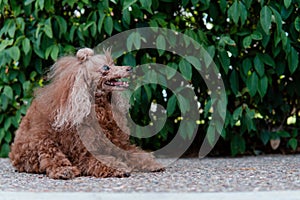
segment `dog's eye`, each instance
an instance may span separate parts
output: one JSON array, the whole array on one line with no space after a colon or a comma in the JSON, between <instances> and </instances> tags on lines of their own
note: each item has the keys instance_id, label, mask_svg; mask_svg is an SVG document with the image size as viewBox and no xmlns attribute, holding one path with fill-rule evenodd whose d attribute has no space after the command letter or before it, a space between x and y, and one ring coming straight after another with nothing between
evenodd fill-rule
<instances>
[{"instance_id":1,"label":"dog's eye","mask_svg":"<svg viewBox=\"0 0 300 200\"><path fill-rule=\"evenodd\" d=\"M103 65L103 69L106 71L110 70L110 67L106 65Z\"/></svg>"}]
</instances>

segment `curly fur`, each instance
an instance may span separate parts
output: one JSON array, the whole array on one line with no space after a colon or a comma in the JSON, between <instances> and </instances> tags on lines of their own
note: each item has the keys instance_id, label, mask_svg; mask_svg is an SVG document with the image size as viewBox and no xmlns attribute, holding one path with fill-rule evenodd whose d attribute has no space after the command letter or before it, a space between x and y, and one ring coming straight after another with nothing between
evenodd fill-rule
<instances>
[{"instance_id":1,"label":"curly fur","mask_svg":"<svg viewBox=\"0 0 300 200\"><path fill-rule=\"evenodd\" d=\"M165 169L156 162L151 154L144 151L129 142L129 132L123 112L126 106L120 104L120 99L117 106L112 106L112 91L124 88L126 85L111 85L107 83L120 78L130 76L131 67L125 66L115 66L110 55L110 51L105 51L104 55L94 55L93 49L85 48L78 51L76 56L69 56L59 59L51 68L49 75L50 83L44 87L37 90L33 101L21 123L16 133L9 156L13 165L19 172L40 173L46 173L50 178L59 179L69 179L78 176L113 177L127 177L132 170L151 171L160 171ZM121 108L115 112L115 107Z\"/></svg>"}]
</instances>

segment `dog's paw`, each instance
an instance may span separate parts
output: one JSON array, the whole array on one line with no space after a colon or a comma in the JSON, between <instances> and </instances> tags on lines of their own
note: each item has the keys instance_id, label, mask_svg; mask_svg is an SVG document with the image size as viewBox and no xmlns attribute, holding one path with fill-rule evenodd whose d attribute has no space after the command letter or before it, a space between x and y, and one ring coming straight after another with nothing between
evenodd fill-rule
<instances>
[{"instance_id":1,"label":"dog's paw","mask_svg":"<svg viewBox=\"0 0 300 200\"><path fill-rule=\"evenodd\" d=\"M148 171L151 172L162 172L166 170L165 167L160 164L156 163L158 164L154 164L148 167L147 168Z\"/></svg>"},{"instance_id":2,"label":"dog's paw","mask_svg":"<svg viewBox=\"0 0 300 200\"><path fill-rule=\"evenodd\" d=\"M131 175L130 172L117 171L116 174L116 176L114 177L121 178L126 178L130 176Z\"/></svg>"},{"instance_id":3,"label":"dog's paw","mask_svg":"<svg viewBox=\"0 0 300 200\"><path fill-rule=\"evenodd\" d=\"M164 166L156 162L151 162L153 163L148 163L142 166L139 166L137 169L136 167L134 171L143 172L162 172L166 170Z\"/></svg>"},{"instance_id":4,"label":"dog's paw","mask_svg":"<svg viewBox=\"0 0 300 200\"><path fill-rule=\"evenodd\" d=\"M77 167L71 166L62 166L64 167L59 167L54 170L54 171L49 173L49 177L55 179L65 179L65 180L74 178L80 175L80 171Z\"/></svg>"},{"instance_id":5,"label":"dog's paw","mask_svg":"<svg viewBox=\"0 0 300 200\"><path fill-rule=\"evenodd\" d=\"M159 165L160 166L154 166L151 170L150 168L150 172L162 172L166 170L167 169L163 166Z\"/></svg>"},{"instance_id":6,"label":"dog's paw","mask_svg":"<svg viewBox=\"0 0 300 200\"><path fill-rule=\"evenodd\" d=\"M110 178L114 177L119 178L125 178L130 176L131 175L130 172L123 171L117 170L111 170L113 171L108 171L102 172L99 174L93 174L93 176L101 178Z\"/></svg>"}]
</instances>

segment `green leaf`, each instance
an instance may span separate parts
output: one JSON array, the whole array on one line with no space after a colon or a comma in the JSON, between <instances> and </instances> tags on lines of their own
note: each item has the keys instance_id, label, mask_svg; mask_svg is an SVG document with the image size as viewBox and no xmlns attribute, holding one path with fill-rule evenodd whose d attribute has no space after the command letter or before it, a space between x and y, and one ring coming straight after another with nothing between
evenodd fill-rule
<instances>
[{"instance_id":1,"label":"green leaf","mask_svg":"<svg viewBox=\"0 0 300 200\"><path fill-rule=\"evenodd\" d=\"M3 137L4 139L5 133L5 131L2 127L0 130L0 142L1 144ZM2 116L3 116L3 115L2 114Z\"/></svg>"},{"instance_id":2,"label":"green leaf","mask_svg":"<svg viewBox=\"0 0 300 200\"><path fill-rule=\"evenodd\" d=\"M286 131L278 131L277 130L276 135L282 138L286 138L290 137L290 133Z\"/></svg>"},{"instance_id":3,"label":"green leaf","mask_svg":"<svg viewBox=\"0 0 300 200\"><path fill-rule=\"evenodd\" d=\"M8 35L12 38L14 38L15 33L16 29L16 25L14 21L12 20L11 19L8 27Z\"/></svg>"},{"instance_id":4,"label":"green leaf","mask_svg":"<svg viewBox=\"0 0 300 200\"><path fill-rule=\"evenodd\" d=\"M56 45L53 46L53 47L50 55L53 60L56 61L58 57L59 49L60 48Z\"/></svg>"},{"instance_id":5,"label":"green leaf","mask_svg":"<svg viewBox=\"0 0 300 200\"><path fill-rule=\"evenodd\" d=\"M262 35L259 31L255 31L251 34L251 38L254 40L262 40L263 39Z\"/></svg>"},{"instance_id":6,"label":"green leaf","mask_svg":"<svg viewBox=\"0 0 300 200\"><path fill-rule=\"evenodd\" d=\"M25 54L27 55L29 52L31 47L30 44L30 40L27 38L25 38L22 42L22 48Z\"/></svg>"},{"instance_id":7,"label":"green leaf","mask_svg":"<svg viewBox=\"0 0 300 200\"><path fill-rule=\"evenodd\" d=\"M256 73L257 72L253 72L250 76L248 76L246 83L246 85L249 91L249 93L252 97L256 94L258 86L258 77Z\"/></svg>"},{"instance_id":8,"label":"green leaf","mask_svg":"<svg viewBox=\"0 0 300 200\"><path fill-rule=\"evenodd\" d=\"M123 10L128 9L130 6L137 2L137 0L124 0L123 5L122 11Z\"/></svg>"},{"instance_id":9,"label":"green leaf","mask_svg":"<svg viewBox=\"0 0 300 200\"><path fill-rule=\"evenodd\" d=\"M294 24L295 24L295 28L299 33L300 31L300 17L298 17L300 16L296 17Z\"/></svg>"},{"instance_id":10,"label":"green leaf","mask_svg":"<svg viewBox=\"0 0 300 200\"><path fill-rule=\"evenodd\" d=\"M109 35L111 35L113 30L113 20L111 16L106 16L106 18L104 20L104 28L105 32Z\"/></svg>"},{"instance_id":11,"label":"green leaf","mask_svg":"<svg viewBox=\"0 0 300 200\"><path fill-rule=\"evenodd\" d=\"M247 106L246 109L246 115L244 115L244 117L242 119L242 123L243 125L247 124L246 125L248 132L253 131L251 130L255 131L256 130L254 122L255 111L254 110L250 110Z\"/></svg>"},{"instance_id":12,"label":"green leaf","mask_svg":"<svg viewBox=\"0 0 300 200\"><path fill-rule=\"evenodd\" d=\"M7 85L5 86L4 87L3 94L7 96L6 97L10 98L8 99L13 99L13 91L11 87Z\"/></svg>"},{"instance_id":13,"label":"green leaf","mask_svg":"<svg viewBox=\"0 0 300 200\"><path fill-rule=\"evenodd\" d=\"M298 67L299 61L299 57L298 52L294 49L296 48L291 47L291 50L289 55L288 56L288 65L290 66L288 66L291 73L294 73Z\"/></svg>"},{"instance_id":14,"label":"green leaf","mask_svg":"<svg viewBox=\"0 0 300 200\"><path fill-rule=\"evenodd\" d=\"M30 90L31 83L29 82L31 81L25 81L24 83L23 81L22 87L25 92L29 90Z\"/></svg>"},{"instance_id":15,"label":"green leaf","mask_svg":"<svg viewBox=\"0 0 300 200\"><path fill-rule=\"evenodd\" d=\"M177 103L177 99L175 95L173 94L169 100L168 99L167 106L167 115L168 117L172 115L174 113Z\"/></svg>"},{"instance_id":16,"label":"green leaf","mask_svg":"<svg viewBox=\"0 0 300 200\"><path fill-rule=\"evenodd\" d=\"M19 46L22 41L26 38L23 34L22 36L17 37L17 38L14 43L14 46Z\"/></svg>"},{"instance_id":17,"label":"green leaf","mask_svg":"<svg viewBox=\"0 0 300 200\"><path fill-rule=\"evenodd\" d=\"M186 60L193 65L196 69L200 70L201 68L201 64L199 59L193 56L189 56L185 57Z\"/></svg>"},{"instance_id":18,"label":"green leaf","mask_svg":"<svg viewBox=\"0 0 300 200\"><path fill-rule=\"evenodd\" d=\"M87 23L83 29L84 31L88 31L86 30L90 29L91 34L94 38L95 37L97 30L96 29L96 25L95 21L91 21Z\"/></svg>"},{"instance_id":19,"label":"green leaf","mask_svg":"<svg viewBox=\"0 0 300 200\"><path fill-rule=\"evenodd\" d=\"M264 63L260 60L259 56L255 56L253 63L254 61L254 67L259 76L261 77L263 76L265 72L264 67Z\"/></svg>"},{"instance_id":20,"label":"green leaf","mask_svg":"<svg viewBox=\"0 0 300 200\"><path fill-rule=\"evenodd\" d=\"M25 24L26 24L24 19L25 18L19 17L17 18L16 19L16 25L19 30L23 33L24 33L25 29Z\"/></svg>"},{"instance_id":21,"label":"green leaf","mask_svg":"<svg viewBox=\"0 0 300 200\"><path fill-rule=\"evenodd\" d=\"M122 17L123 21L127 24L130 24L131 18L131 17L130 13L128 9L124 10L123 9L123 13Z\"/></svg>"},{"instance_id":22,"label":"green leaf","mask_svg":"<svg viewBox=\"0 0 300 200\"><path fill-rule=\"evenodd\" d=\"M135 38L134 34L136 33L132 32L134 33L131 33L127 39L126 44L128 52L129 51L131 51L133 47L134 41L134 36Z\"/></svg>"},{"instance_id":23,"label":"green leaf","mask_svg":"<svg viewBox=\"0 0 300 200\"><path fill-rule=\"evenodd\" d=\"M222 100L217 100L217 110L216 110L221 118L224 120L225 116L226 116L227 102L221 101ZM223 126L221 127L221 124L217 124L220 125L219 127L218 125L217 130L221 135L221 133ZM220 120L215 120L218 121Z\"/></svg>"},{"instance_id":24,"label":"green leaf","mask_svg":"<svg viewBox=\"0 0 300 200\"><path fill-rule=\"evenodd\" d=\"M252 42L252 37L250 36L248 36L244 38L243 41L243 47L246 48L250 48L250 46Z\"/></svg>"},{"instance_id":25,"label":"green leaf","mask_svg":"<svg viewBox=\"0 0 300 200\"><path fill-rule=\"evenodd\" d=\"M37 0L35 6L38 11L39 9L38 8L40 8L40 10L42 10L44 9L44 0Z\"/></svg>"},{"instance_id":26,"label":"green leaf","mask_svg":"<svg viewBox=\"0 0 300 200\"><path fill-rule=\"evenodd\" d=\"M240 9L239 4L237 0L235 0L231 7L228 10L228 14L229 16L233 21L237 26L240 16Z\"/></svg>"},{"instance_id":27,"label":"green leaf","mask_svg":"<svg viewBox=\"0 0 300 200\"><path fill-rule=\"evenodd\" d=\"M167 36L166 39L168 42L170 46L168 47L170 50L170 47L175 47L177 44L177 39L178 39L175 34L168 34L168 38ZM172 30L176 31L177 30L174 24L170 23L172 24L170 25Z\"/></svg>"},{"instance_id":28,"label":"green leaf","mask_svg":"<svg viewBox=\"0 0 300 200\"><path fill-rule=\"evenodd\" d=\"M49 47L48 47L45 52L45 58L48 59L53 47L53 45Z\"/></svg>"},{"instance_id":29,"label":"green leaf","mask_svg":"<svg viewBox=\"0 0 300 200\"><path fill-rule=\"evenodd\" d=\"M159 35L156 40L156 47L158 50L160 56L163 54L166 49L166 41L164 36L163 35Z\"/></svg>"},{"instance_id":30,"label":"green leaf","mask_svg":"<svg viewBox=\"0 0 300 200\"><path fill-rule=\"evenodd\" d=\"M293 137L297 137L298 135L298 129L293 129L291 136Z\"/></svg>"},{"instance_id":31,"label":"green leaf","mask_svg":"<svg viewBox=\"0 0 300 200\"><path fill-rule=\"evenodd\" d=\"M215 54L215 48L214 46L210 46L205 49L206 51L207 52L203 52L203 56L205 67L208 68L211 64L213 62L213 58Z\"/></svg>"},{"instance_id":32,"label":"green leaf","mask_svg":"<svg viewBox=\"0 0 300 200\"><path fill-rule=\"evenodd\" d=\"M195 125L194 123L189 121L184 120L182 121L181 121L179 129L180 136L184 139L188 139L190 140L194 134L195 129Z\"/></svg>"},{"instance_id":33,"label":"green leaf","mask_svg":"<svg viewBox=\"0 0 300 200\"><path fill-rule=\"evenodd\" d=\"M46 20L44 26L44 32L49 38L53 38L53 34L51 22L51 18L50 18Z\"/></svg>"},{"instance_id":34,"label":"green leaf","mask_svg":"<svg viewBox=\"0 0 300 200\"><path fill-rule=\"evenodd\" d=\"M259 80L258 91L258 92L262 99L264 97L267 91L268 87L268 78L265 76L264 76Z\"/></svg>"},{"instance_id":35,"label":"green leaf","mask_svg":"<svg viewBox=\"0 0 300 200\"><path fill-rule=\"evenodd\" d=\"M298 145L298 140L295 138L291 138L290 140L289 138L288 145L290 147L295 151L297 149Z\"/></svg>"},{"instance_id":36,"label":"green leaf","mask_svg":"<svg viewBox=\"0 0 300 200\"><path fill-rule=\"evenodd\" d=\"M226 36L222 37L222 40L228 45L232 46L236 46L236 44L234 40L232 40L229 36Z\"/></svg>"},{"instance_id":37,"label":"green leaf","mask_svg":"<svg viewBox=\"0 0 300 200\"><path fill-rule=\"evenodd\" d=\"M30 4L36 0L26 0L24 3L25 7L26 6Z\"/></svg>"},{"instance_id":38,"label":"green leaf","mask_svg":"<svg viewBox=\"0 0 300 200\"><path fill-rule=\"evenodd\" d=\"M122 65L131 66L136 66L136 60L134 56L131 54L129 53L125 55L123 59Z\"/></svg>"},{"instance_id":39,"label":"green leaf","mask_svg":"<svg viewBox=\"0 0 300 200\"><path fill-rule=\"evenodd\" d=\"M179 64L179 69L183 77L187 80L191 80L192 74L192 68L191 64L184 59L182 59Z\"/></svg>"},{"instance_id":40,"label":"green leaf","mask_svg":"<svg viewBox=\"0 0 300 200\"><path fill-rule=\"evenodd\" d=\"M271 137L270 136L270 132L265 130L263 131L262 131L260 135L260 139L261 139L264 145L265 145L269 142Z\"/></svg>"},{"instance_id":41,"label":"green leaf","mask_svg":"<svg viewBox=\"0 0 300 200\"><path fill-rule=\"evenodd\" d=\"M181 113L185 114L190 108L190 105L189 100L184 97L180 94L177 94L177 97L178 103Z\"/></svg>"},{"instance_id":42,"label":"green leaf","mask_svg":"<svg viewBox=\"0 0 300 200\"><path fill-rule=\"evenodd\" d=\"M7 40L9 39L4 39L6 40L2 40L0 44L0 51L4 50L6 47L12 45L14 41L13 39Z\"/></svg>"},{"instance_id":43,"label":"green leaf","mask_svg":"<svg viewBox=\"0 0 300 200\"><path fill-rule=\"evenodd\" d=\"M147 10L149 13L152 13L151 7L152 3L152 0L140 0L141 4L143 9Z\"/></svg>"},{"instance_id":44,"label":"green leaf","mask_svg":"<svg viewBox=\"0 0 300 200\"><path fill-rule=\"evenodd\" d=\"M243 1L239 1L239 5L240 15L241 25L243 26L245 23L247 18L247 14L248 14L247 10L245 6L242 2Z\"/></svg>"},{"instance_id":45,"label":"green leaf","mask_svg":"<svg viewBox=\"0 0 300 200\"><path fill-rule=\"evenodd\" d=\"M221 64L226 74L228 74L230 63L230 59L228 55L227 51L219 51L219 57L218 57Z\"/></svg>"},{"instance_id":46,"label":"green leaf","mask_svg":"<svg viewBox=\"0 0 300 200\"><path fill-rule=\"evenodd\" d=\"M201 0L191 0L192 4L192 5L196 7L198 2Z\"/></svg>"},{"instance_id":47,"label":"green leaf","mask_svg":"<svg viewBox=\"0 0 300 200\"><path fill-rule=\"evenodd\" d=\"M282 31L282 21L283 21L281 16L279 12L273 8L271 7L273 13L275 18L275 22L277 26L277 33L279 36Z\"/></svg>"},{"instance_id":48,"label":"green leaf","mask_svg":"<svg viewBox=\"0 0 300 200\"><path fill-rule=\"evenodd\" d=\"M69 54L71 54L75 52L76 50L74 46L70 45L65 45L63 49L63 52L68 55Z\"/></svg>"},{"instance_id":49,"label":"green leaf","mask_svg":"<svg viewBox=\"0 0 300 200\"><path fill-rule=\"evenodd\" d=\"M59 51L59 47L56 45L52 45L46 49L45 54L45 58L48 59L49 55L50 55L53 60L57 60Z\"/></svg>"},{"instance_id":50,"label":"green leaf","mask_svg":"<svg viewBox=\"0 0 300 200\"><path fill-rule=\"evenodd\" d=\"M96 22L94 22L91 27L90 30L91 30L91 34L94 38L96 36L97 32L97 27Z\"/></svg>"},{"instance_id":51,"label":"green leaf","mask_svg":"<svg viewBox=\"0 0 300 200\"><path fill-rule=\"evenodd\" d=\"M0 157L7 157L10 151L10 145L6 143L2 144L0 152Z\"/></svg>"},{"instance_id":52,"label":"green leaf","mask_svg":"<svg viewBox=\"0 0 300 200\"><path fill-rule=\"evenodd\" d=\"M127 39L126 45L128 50L131 51L133 46L137 49L140 49L141 43L141 35L137 32L132 32Z\"/></svg>"},{"instance_id":53,"label":"green leaf","mask_svg":"<svg viewBox=\"0 0 300 200\"><path fill-rule=\"evenodd\" d=\"M77 27L76 26L72 26L69 33L69 41L73 42L74 38L75 29L76 31Z\"/></svg>"},{"instance_id":54,"label":"green leaf","mask_svg":"<svg viewBox=\"0 0 300 200\"><path fill-rule=\"evenodd\" d=\"M234 157L235 156L240 153L244 153L246 149L246 144L245 140L242 136L238 135L234 135L232 139L231 140L231 153Z\"/></svg>"},{"instance_id":55,"label":"green leaf","mask_svg":"<svg viewBox=\"0 0 300 200\"><path fill-rule=\"evenodd\" d=\"M150 101L152 97L152 90L150 85L144 85L143 87L145 91L147 98L148 101ZM155 79L154 82L158 82L156 81L157 79L157 74L155 73L151 73L151 72L147 74L153 74L148 76L150 77L154 77L152 78L154 79L148 78L148 80L152 80ZM145 110L145 107L144 108Z\"/></svg>"},{"instance_id":56,"label":"green leaf","mask_svg":"<svg viewBox=\"0 0 300 200\"><path fill-rule=\"evenodd\" d=\"M288 9L290 6L292 2L292 0L284 0L284 6Z\"/></svg>"},{"instance_id":57,"label":"green leaf","mask_svg":"<svg viewBox=\"0 0 300 200\"><path fill-rule=\"evenodd\" d=\"M271 24L272 14L271 9L267 6L265 6L261 9L260 14L260 23L262 27L262 28L267 35L269 35Z\"/></svg>"},{"instance_id":58,"label":"green leaf","mask_svg":"<svg viewBox=\"0 0 300 200\"><path fill-rule=\"evenodd\" d=\"M10 48L9 47L8 52L9 56L15 61L18 61L20 58L20 51L18 47L14 46Z\"/></svg>"},{"instance_id":59,"label":"green leaf","mask_svg":"<svg viewBox=\"0 0 300 200\"><path fill-rule=\"evenodd\" d=\"M276 65L274 59L268 54L258 54L259 57L262 62L272 67L276 67Z\"/></svg>"},{"instance_id":60,"label":"green leaf","mask_svg":"<svg viewBox=\"0 0 300 200\"><path fill-rule=\"evenodd\" d=\"M204 117L207 118L209 113L210 113L211 107L212 109L211 103L212 105L212 101L209 99L205 105L204 110Z\"/></svg>"},{"instance_id":61,"label":"green leaf","mask_svg":"<svg viewBox=\"0 0 300 200\"><path fill-rule=\"evenodd\" d=\"M216 50L214 45L210 45L212 46L208 46L205 50L206 50L208 55L212 58L214 58L215 54L215 52Z\"/></svg>"},{"instance_id":62,"label":"green leaf","mask_svg":"<svg viewBox=\"0 0 300 200\"><path fill-rule=\"evenodd\" d=\"M237 95L239 91L239 78L237 73L236 70L233 70L230 76L230 85L232 90L235 95Z\"/></svg>"},{"instance_id":63,"label":"green leaf","mask_svg":"<svg viewBox=\"0 0 300 200\"><path fill-rule=\"evenodd\" d=\"M175 63L171 63L173 62L169 63L168 64L166 68L165 66L165 73L168 80L170 80L177 72L178 65Z\"/></svg>"},{"instance_id":64,"label":"green leaf","mask_svg":"<svg viewBox=\"0 0 300 200\"><path fill-rule=\"evenodd\" d=\"M59 26L59 37L60 37L67 32L67 23L65 19L63 17L59 16L55 16L55 18Z\"/></svg>"},{"instance_id":65,"label":"green leaf","mask_svg":"<svg viewBox=\"0 0 300 200\"><path fill-rule=\"evenodd\" d=\"M243 108L244 107L240 106L238 108L234 110L232 117L235 121L239 120L242 115L243 109Z\"/></svg>"},{"instance_id":66,"label":"green leaf","mask_svg":"<svg viewBox=\"0 0 300 200\"><path fill-rule=\"evenodd\" d=\"M222 13L225 14L227 7L227 1L225 0L220 0L220 1L219 5Z\"/></svg>"},{"instance_id":67,"label":"green leaf","mask_svg":"<svg viewBox=\"0 0 300 200\"><path fill-rule=\"evenodd\" d=\"M183 7L186 7L189 2L189 0L182 0L181 2Z\"/></svg>"},{"instance_id":68,"label":"green leaf","mask_svg":"<svg viewBox=\"0 0 300 200\"><path fill-rule=\"evenodd\" d=\"M4 136L4 141L8 143L10 143L12 139L12 135L10 131L8 130L6 133L5 138Z\"/></svg>"},{"instance_id":69,"label":"green leaf","mask_svg":"<svg viewBox=\"0 0 300 200\"><path fill-rule=\"evenodd\" d=\"M83 31L87 31L88 28L94 24L92 23L96 23L93 21L91 21L86 24L85 25L83 29Z\"/></svg>"},{"instance_id":70,"label":"green leaf","mask_svg":"<svg viewBox=\"0 0 300 200\"><path fill-rule=\"evenodd\" d=\"M100 17L98 23L98 32L101 33L104 20L106 16L104 13L100 13Z\"/></svg>"},{"instance_id":71,"label":"green leaf","mask_svg":"<svg viewBox=\"0 0 300 200\"><path fill-rule=\"evenodd\" d=\"M6 95L5 94L1 94L0 98L1 96L1 105L0 103L2 110L6 110L8 106L9 101Z\"/></svg>"},{"instance_id":72,"label":"green leaf","mask_svg":"<svg viewBox=\"0 0 300 200\"><path fill-rule=\"evenodd\" d=\"M216 135L216 127L214 125L210 125L207 130L207 136L206 136L210 145L213 145L215 143Z\"/></svg>"}]
</instances>

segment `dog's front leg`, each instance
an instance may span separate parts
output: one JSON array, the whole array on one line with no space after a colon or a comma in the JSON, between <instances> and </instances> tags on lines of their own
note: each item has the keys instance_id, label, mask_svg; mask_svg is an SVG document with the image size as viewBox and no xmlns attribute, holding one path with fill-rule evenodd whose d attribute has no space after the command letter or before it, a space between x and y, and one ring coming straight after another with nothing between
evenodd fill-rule
<instances>
[{"instance_id":1,"label":"dog's front leg","mask_svg":"<svg viewBox=\"0 0 300 200\"><path fill-rule=\"evenodd\" d=\"M92 176L104 178L109 177L116 177L120 178L125 177L129 177L130 175L130 171L131 171L126 164L122 162L117 160L115 157L106 155L90 155L85 158L79 161L81 162L77 164L79 169L81 170L83 175L88 176Z\"/></svg>"},{"instance_id":2,"label":"dog's front leg","mask_svg":"<svg viewBox=\"0 0 300 200\"><path fill-rule=\"evenodd\" d=\"M138 149L132 152L128 152L128 156L127 161L128 165L132 167L134 171L157 172L166 170L165 169L164 166L159 163L156 161L154 156L150 153Z\"/></svg>"},{"instance_id":3,"label":"dog's front leg","mask_svg":"<svg viewBox=\"0 0 300 200\"><path fill-rule=\"evenodd\" d=\"M68 159L66 155L57 147L53 141L49 139L44 139L38 146L39 159L40 173L46 173L50 178L57 179L70 179L80 175L80 171L77 167L73 166L72 165L72 164Z\"/></svg>"}]
</instances>

